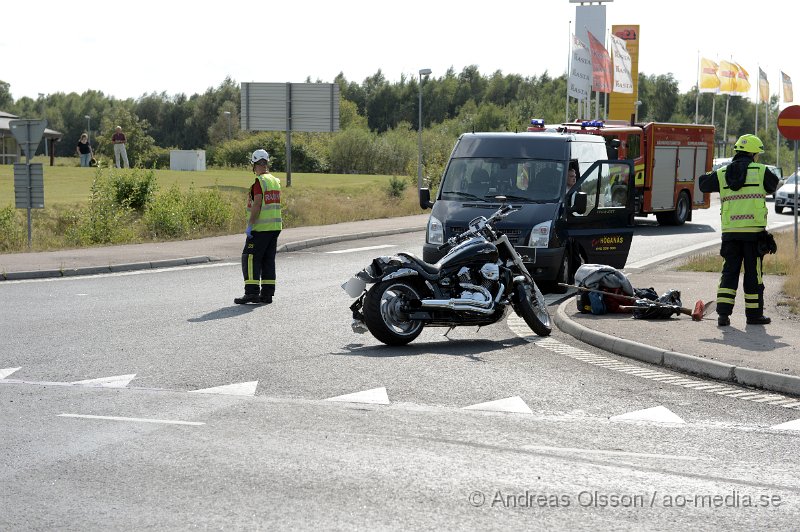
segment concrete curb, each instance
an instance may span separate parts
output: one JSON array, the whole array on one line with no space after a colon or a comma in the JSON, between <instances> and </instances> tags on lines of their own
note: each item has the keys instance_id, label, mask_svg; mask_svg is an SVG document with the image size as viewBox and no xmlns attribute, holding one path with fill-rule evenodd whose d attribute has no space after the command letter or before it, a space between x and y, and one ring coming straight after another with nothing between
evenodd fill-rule
<instances>
[{"instance_id":1,"label":"concrete curb","mask_svg":"<svg viewBox=\"0 0 800 532\"><path fill-rule=\"evenodd\" d=\"M574 304L574 300L570 298L560 304L554 316L554 322L561 331L579 340L609 352L651 364L655 364L686 373L774 392L796 395L800 395L800 377L775 373L767 371L731 365L686 354L670 351L595 331L577 323L569 317L565 309L570 304Z\"/></svg>"}]
</instances>

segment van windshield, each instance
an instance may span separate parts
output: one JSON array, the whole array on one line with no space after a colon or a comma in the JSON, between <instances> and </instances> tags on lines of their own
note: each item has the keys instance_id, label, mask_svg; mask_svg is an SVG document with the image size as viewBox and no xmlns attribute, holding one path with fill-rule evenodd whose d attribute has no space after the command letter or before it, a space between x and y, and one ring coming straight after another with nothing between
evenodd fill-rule
<instances>
[{"instance_id":1,"label":"van windshield","mask_svg":"<svg viewBox=\"0 0 800 532\"><path fill-rule=\"evenodd\" d=\"M504 196L512 200L536 202L552 202L560 199L566 180L566 163L558 161L531 159L490 158L453 158L450 162L442 182L440 199L459 201L469 200L476 201L493 201L496 196Z\"/></svg>"}]
</instances>

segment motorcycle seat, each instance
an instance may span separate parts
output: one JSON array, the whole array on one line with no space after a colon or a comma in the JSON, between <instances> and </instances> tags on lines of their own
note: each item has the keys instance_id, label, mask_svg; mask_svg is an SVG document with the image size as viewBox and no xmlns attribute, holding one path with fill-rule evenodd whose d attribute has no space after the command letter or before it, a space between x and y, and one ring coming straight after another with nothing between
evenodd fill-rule
<instances>
[{"instance_id":1,"label":"motorcycle seat","mask_svg":"<svg viewBox=\"0 0 800 532\"><path fill-rule=\"evenodd\" d=\"M438 266L430 264L424 261L412 253L402 252L398 254L407 258L418 264L420 268L428 274L434 276L439 274L440 270Z\"/></svg>"}]
</instances>

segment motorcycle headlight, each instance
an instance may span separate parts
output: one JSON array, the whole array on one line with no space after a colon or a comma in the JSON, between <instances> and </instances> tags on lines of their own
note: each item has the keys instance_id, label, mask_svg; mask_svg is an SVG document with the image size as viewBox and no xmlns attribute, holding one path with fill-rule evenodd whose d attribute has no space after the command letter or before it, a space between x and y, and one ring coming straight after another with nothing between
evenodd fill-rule
<instances>
[{"instance_id":1,"label":"motorcycle headlight","mask_svg":"<svg viewBox=\"0 0 800 532\"><path fill-rule=\"evenodd\" d=\"M549 244L551 227L551 221L546 221L533 226L528 243L528 247L539 248L547 248Z\"/></svg>"},{"instance_id":2,"label":"motorcycle headlight","mask_svg":"<svg viewBox=\"0 0 800 532\"><path fill-rule=\"evenodd\" d=\"M428 223L427 236L427 242L430 244L444 244L444 236L443 227L442 223L438 219L431 215Z\"/></svg>"}]
</instances>

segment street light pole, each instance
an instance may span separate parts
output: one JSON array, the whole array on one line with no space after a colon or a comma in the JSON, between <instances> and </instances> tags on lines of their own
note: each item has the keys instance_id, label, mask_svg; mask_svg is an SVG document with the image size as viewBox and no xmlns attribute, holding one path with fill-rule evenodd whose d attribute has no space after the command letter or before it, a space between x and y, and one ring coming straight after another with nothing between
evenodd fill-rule
<instances>
[{"instance_id":1,"label":"street light pole","mask_svg":"<svg viewBox=\"0 0 800 532\"><path fill-rule=\"evenodd\" d=\"M46 119L45 108L45 99L44 101L45 93L38 93L39 99L40 99L42 119ZM48 140L46 136L44 138L44 155L48 157Z\"/></svg>"},{"instance_id":2,"label":"street light pole","mask_svg":"<svg viewBox=\"0 0 800 532\"><path fill-rule=\"evenodd\" d=\"M223 114L227 117L228 133L229 140L233 139L232 138L231 127L231 112L227 111L226 110Z\"/></svg>"},{"instance_id":3,"label":"street light pole","mask_svg":"<svg viewBox=\"0 0 800 532\"><path fill-rule=\"evenodd\" d=\"M89 115L85 115L85 117L87 120L87 139L90 143L91 137L90 121L90 117Z\"/></svg>"},{"instance_id":4,"label":"street light pole","mask_svg":"<svg viewBox=\"0 0 800 532\"><path fill-rule=\"evenodd\" d=\"M422 189L422 180L423 182L422 173L422 88L423 76L427 76L431 74L431 69L427 68L419 70L420 81L419 85L418 124L418 191Z\"/></svg>"}]
</instances>

